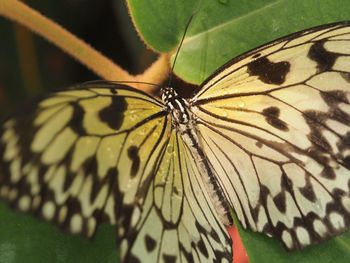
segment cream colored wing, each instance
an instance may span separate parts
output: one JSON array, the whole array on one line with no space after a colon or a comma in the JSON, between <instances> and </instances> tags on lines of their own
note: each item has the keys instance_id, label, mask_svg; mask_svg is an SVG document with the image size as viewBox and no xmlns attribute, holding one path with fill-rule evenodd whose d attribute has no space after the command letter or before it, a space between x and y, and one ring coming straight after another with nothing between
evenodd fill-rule
<instances>
[{"instance_id":1,"label":"cream colored wing","mask_svg":"<svg viewBox=\"0 0 350 263\"><path fill-rule=\"evenodd\" d=\"M136 200L135 204L124 211L127 216L123 222L118 234L121 247L123 261L128 262L232 262L231 241L224 226L220 221L206 192L200 175L191 153L177 133L173 131L170 138L168 136L166 143L159 146L161 154L152 154L151 160L155 159L156 167L152 166L146 168L146 172L156 171L150 180L146 189L147 194L144 200ZM169 125L166 129L173 129Z\"/></svg>"},{"instance_id":2,"label":"cream colored wing","mask_svg":"<svg viewBox=\"0 0 350 263\"><path fill-rule=\"evenodd\" d=\"M123 262L207 262L228 262L232 261L231 242L223 224L219 221L205 191L195 163L189 152L173 129L168 113L161 102L143 93L122 85L94 83L74 89L55 93L41 100L34 108L6 121L0 131L0 193L2 198L19 210L31 212L47 220L55 223L73 233L80 233L90 237L94 234L97 226L104 221L117 225L117 233Z\"/></svg>"},{"instance_id":3,"label":"cream colored wing","mask_svg":"<svg viewBox=\"0 0 350 263\"><path fill-rule=\"evenodd\" d=\"M197 95L190 102L192 111L197 119L197 126L203 148L215 170L232 207L245 227L277 237L290 249L297 249L322 241L347 230L350 225L350 58L350 22L342 22L311 29L291 35L261 47L233 60L220 69L204 83Z\"/></svg>"},{"instance_id":4,"label":"cream colored wing","mask_svg":"<svg viewBox=\"0 0 350 263\"><path fill-rule=\"evenodd\" d=\"M92 83L80 87L51 94L33 107L6 121L0 130L0 196L18 210L31 212L46 220L54 222L73 233L81 233L89 237L93 235L98 224L104 220L113 224L120 216L117 203L132 204L136 198L145 194L138 192L135 183L142 184L146 176L143 171L146 161L152 150L162 140L154 134L161 134L166 121L166 113L161 102L141 92L136 91L126 86L102 83Z\"/></svg>"}]
</instances>

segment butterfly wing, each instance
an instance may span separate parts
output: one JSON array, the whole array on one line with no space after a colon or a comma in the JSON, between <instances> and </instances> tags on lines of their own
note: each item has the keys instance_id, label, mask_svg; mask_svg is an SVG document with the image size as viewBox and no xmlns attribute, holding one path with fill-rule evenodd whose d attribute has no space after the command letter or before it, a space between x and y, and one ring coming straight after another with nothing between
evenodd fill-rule
<instances>
[{"instance_id":1,"label":"butterfly wing","mask_svg":"<svg viewBox=\"0 0 350 263\"><path fill-rule=\"evenodd\" d=\"M146 94L122 85L94 83L74 89L55 93L43 99L33 108L7 120L0 130L0 196L18 210L31 212L48 221L54 222L71 233L79 233L89 237L93 236L98 225L105 221L117 225L117 235L121 249L122 260L128 262L132 260L147 262L175 261L188 262L211 262L215 259L229 262L232 258L231 243L223 225L218 219L200 181L199 172L189 152L173 129L167 112L161 102Z\"/></svg>"},{"instance_id":2,"label":"butterfly wing","mask_svg":"<svg viewBox=\"0 0 350 263\"><path fill-rule=\"evenodd\" d=\"M118 234L122 252L122 258L126 262L232 262L231 241L224 226L220 221L206 192L199 171L189 150L177 133L173 130L167 141L162 147L161 154L157 154L158 162L155 175L150 179L145 200L139 200L136 207L134 206L125 221L123 230Z\"/></svg>"},{"instance_id":3,"label":"butterfly wing","mask_svg":"<svg viewBox=\"0 0 350 263\"><path fill-rule=\"evenodd\" d=\"M80 233L89 237L93 235L98 224L104 220L113 224L116 220L116 202L132 202L136 194L135 189L129 186L131 181L141 181L140 174L145 163L142 158L146 158L158 140L151 134L161 131L166 120L161 102L143 93L134 91L126 86L109 84L91 84L78 88L54 93L43 99L33 108L7 120L0 130L0 196L21 211L29 211L48 221L53 221L71 233ZM115 200L116 195L122 199Z\"/></svg>"},{"instance_id":4,"label":"butterfly wing","mask_svg":"<svg viewBox=\"0 0 350 263\"><path fill-rule=\"evenodd\" d=\"M204 83L196 96L190 101L192 111L196 117L199 136L205 152L214 168L227 197L243 225L252 229L278 238L290 249L298 249L342 233L349 228L350 222L350 79L350 22L344 22L311 29L297 33L261 47L233 60L220 69Z\"/></svg>"}]
</instances>

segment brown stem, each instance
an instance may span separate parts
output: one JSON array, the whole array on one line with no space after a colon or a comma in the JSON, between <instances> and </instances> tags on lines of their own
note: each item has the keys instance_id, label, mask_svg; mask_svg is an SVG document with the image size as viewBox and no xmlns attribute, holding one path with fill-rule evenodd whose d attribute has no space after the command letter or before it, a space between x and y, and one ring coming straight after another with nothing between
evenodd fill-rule
<instances>
[{"instance_id":1,"label":"brown stem","mask_svg":"<svg viewBox=\"0 0 350 263\"><path fill-rule=\"evenodd\" d=\"M123 69L114 63L108 58L104 56L89 45L59 25L23 3L17 0L0 0L0 15L21 24L54 44L80 62L102 78L106 80L135 82L135 84L129 84L140 89L151 90L146 86L137 84L137 81L151 81L156 84L161 83L166 77L169 70L168 56L163 55L143 74L136 76L131 75Z\"/></svg>"},{"instance_id":2,"label":"brown stem","mask_svg":"<svg viewBox=\"0 0 350 263\"><path fill-rule=\"evenodd\" d=\"M158 59L147 69L146 68L145 72L139 75L135 76L136 80L139 82L144 82L153 83L158 85L162 83L170 73L171 69L169 60L170 56L169 53L165 53L161 55L160 55ZM139 88L147 92L154 92L157 88L157 86L143 85L143 86Z\"/></svg>"}]
</instances>

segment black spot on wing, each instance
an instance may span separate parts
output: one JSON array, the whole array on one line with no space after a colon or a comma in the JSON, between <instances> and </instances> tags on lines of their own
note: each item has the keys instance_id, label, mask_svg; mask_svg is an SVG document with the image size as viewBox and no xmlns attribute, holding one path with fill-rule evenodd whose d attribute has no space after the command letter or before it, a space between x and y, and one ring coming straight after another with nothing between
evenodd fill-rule
<instances>
[{"instance_id":1,"label":"black spot on wing","mask_svg":"<svg viewBox=\"0 0 350 263\"><path fill-rule=\"evenodd\" d=\"M328 115L322 112L313 111L309 110L311 111L305 111L304 113L307 118L305 118L306 123L309 125L311 131L307 136L312 143L313 145L309 150L309 154L315 153L316 155L318 151L322 156L323 151L324 152L329 152L333 151L331 146L323 135L322 133L323 127L321 124L325 122L329 117Z\"/></svg>"},{"instance_id":2,"label":"black spot on wing","mask_svg":"<svg viewBox=\"0 0 350 263\"><path fill-rule=\"evenodd\" d=\"M156 245L156 240L154 240L151 236L147 235L146 234L145 238L144 242L145 241L146 248L148 252L152 252L155 249Z\"/></svg>"},{"instance_id":3,"label":"black spot on wing","mask_svg":"<svg viewBox=\"0 0 350 263\"><path fill-rule=\"evenodd\" d=\"M117 90L114 88L110 88L110 91L111 93L116 95L117 94L118 94Z\"/></svg>"},{"instance_id":4,"label":"black spot on wing","mask_svg":"<svg viewBox=\"0 0 350 263\"><path fill-rule=\"evenodd\" d=\"M169 255L163 254L163 262L170 263L175 263L176 261L176 257L172 255Z\"/></svg>"},{"instance_id":5,"label":"black spot on wing","mask_svg":"<svg viewBox=\"0 0 350 263\"><path fill-rule=\"evenodd\" d=\"M337 106L329 111L330 118L331 118L341 123L342 123L347 126L350 124L350 115L345 112L339 108Z\"/></svg>"},{"instance_id":6,"label":"black spot on wing","mask_svg":"<svg viewBox=\"0 0 350 263\"><path fill-rule=\"evenodd\" d=\"M198 246L199 251L207 258L208 258L209 254L205 244L203 240L201 239L200 239L197 244Z\"/></svg>"},{"instance_id":7,"label":"black spot on wing","mask_svg":"<svg viewBox=\"0 0 350 263\"><path fill-rule=\"evenodd\" d=\"M182 196L182 191L176 187L174 185L173 190L173 192L175 196ZM165 183L164 184L165 186Z\"/></svg>"},{"instance_id":8,"label":"black spot on wing","mask_svg":"<svg viewBox=\"0 0 350 263\"><path fill-rule=\"evenodd\" d=\"M340 103L349 103L348 98L347 100L347 95L344 91L340 90L332 90L334 91L322 92L320 93L324 101L330 106L335 106Z\"/></svg>"},{"instance_id":9,"label":"black spot on wing","mask_svg":"<svg viewBox=\"0 0 350 263\"><path fill-rule=\"evenodd\" d=\"M327 120L328 116L327 113L322 112L318 111L310 110L308 110L304 112L304 115L308 118L305 118L305 120L308 124L310 126L314 126L319 124L317 123L323 123Z\"/></svg>"},{"instance_id":10,"label":"black spot on wing","mask_svg":"<svg viewBox=\"0 0 350 263\"><path fill-rule=\"evenodd\" d=\"M312 145L308 150L308 155L316 160L326 165L329 161L329 154L334 154L332 147L327 140L323 134L324 126L327 120L331 118L331 113L327 113L316 111L309 110L304 112L306 122L310 128L310 132L307 136L310 141ZM327 178L333 175L329 175L327 171L324 175Z\"/></svg>"},{"instance_id":11,"label":"black spot on wing","mask_svg":"<svg viewBox=\"0 0 350 263\"><path fill-rule=\"evenodd\" d=\"M179 242L179 246L181 253L182 259L183 257L186 261L183 262L195 262L194 259L194 258L191 252L187 252L186 248L180 243Z\"/></svg>"},{"instance_id":12,"label":"black spot on wing","mask_svg":"<svg viewBox=\"0 0 350 263\"><path fill-rule=\"evenodd\" d=\"M312 185L309 180L310 180L308 176L306 182L305 186L299 188L300 193L307 199L312 202L315 202L316 200L316 196L314 191Z\"/></svg>"},{"instance_id":13,"label":"black spot on wing","mask_svg":"<svg viewBox=\"0 0 350 263\"><path fill-rule=\"evenodd\" d=\"M258 148L262 148L263 147L263 143L259 141L258 140L255 144Z\"/></svg>"},{"instance_id":14,"label":"black spot on wing","mask_svg":"<svg viewBox=\"0 0 350 263\"><path fill-rule=\"evenodd\" d=\"M322 176L328 179L332 179L332 180L336 178L336 176L334 170L330 167L327 166L322 170L321 175Z\"/></svg>"},{"instance_id":15,"label":"black spot on wing","mask_svg":"<svg viewBox=\"0 0 350 263\"><path fill-rule=\"evenodd\" d=\"M334 64L337 57L337 54L332 53L328 51L324 48L324 42L322 41L318 41L313 44L310 49L308 55L309 58L317 63L317 67L319 72L328 71L332 68Z\"/></svg>"},{"instance_id":16,"label":"black spot on wing","mask_svg":"<svg viewBox=\"0 0 350 263\"><path fill-rule=\"evenodd\" d=\"M283 121L279 119L280 111L280 109L276 107L268 107L270 108L265 108L262 112L262 113L265 117L266 121L272 126L277 129L284 131L288 131L288 129L287 124Z\"/></svg>"},{"instance_id":17,"label":"black spot on wing","mask_svg":"<svg viewBox=\"0 0 350 263\"><path fill-rule=\"evenodd\" d=\"M290 69L290 63L286 61L284 61L276 63L269 61L267 57L262 57L253 61L248 64L248 73L251 75L258 76L261 81L268 84L273 84L280 85L284 83L286 76L288 73Z\"/></svg>"},{"instance_id":18,"label":"black spot on wing","mask_svg":"<svg viewBox=\"0 0 350 263\"><path fill-rule=\"evenodd\" d=\"M125 259L125 262L134 263L141 263L140 259L134 256L135 255L130 255L127 259L126 261Z\"/></svg>"},{"instance_id":19,"label":"black spot on wing","mask_svg":"<svg viewBox=\"0 0 350 263\"><path fill-rule=\"evenodd\" d=\"M98 194L99 194L101 189L104 185L108 185L110 187L117 176L117 168L111 168L104 174L99 174L98 176L98 162L96 156L94 156L88 161L90 162L85 171L88 171L89 175L94 177L94 182L92 186L90 197L90 202L92 203L98 198Z\"/></svg>"},{"instance_id":20,"label":"black spot on wing","mask_svg":"<svg viewBox=\"0 0 350 263\"><path fill-rule=\"evenodd\" d=\"M132 162L131 172L131 176L135 176L137 173L139 169L140 165L140 158L138 152L138 148L135 146L130 146L128 149L128 156Z\"/></svg>"},{"instance_id":21,"label":"black spot on wing","mask_svg":"<svg viewBox=\"0 0 350 263\"><path fill-rule=\"evenodd\" d=\"M337 148L338 147L341 152L342 150L342 152L347 150L350 149L350 132L347 133L342 137L341 142L340 140L337 144Z\"/></svg>"},{"instance_id":22,"label":"black spot on wing","mask_svg":"<svg viewBox=\"0 0 350 263\"><path fill-rule=\"evenodd\" d=\"M31 112L26 112L22 114L15 119L15 122L13 128L18 137L17 147L20 149L21 159L22 157L22 163L25 164L29 162L29 161L33 159L35 154L31 151L31 144L34 139L36 134L39 129L39 127L35 127L33 124L36 117L36 114L38 114L38 111L35 111Z\"/></svg>"},{"instance_id":23,"label":"black spot on wing","mask_svg":"<svg viewBox=\"0 0 350 263\"><path fill-rule=\"evenodd\" d=\"M350 73L344 72L340 73L340 74L345 81L350 82Z\"/></svg>"},{"instance_id":24,"label":"black spot on wing","mask_svg":"<svg viewBox=\"0 0 350 263\"><path fill-rule=\"evenodd\" d=\"M337 143L337 145L341 152L343 153L342 160L343 165L349 170L350 170L350 155L347 153L350 148L350 133L348 132L341 141Z\"/></svg>"},{"instance_id":25,"label":"black spot on wing","mask_svg":"<svg viewBox=\"0 0 350 263\"><path fill-rule=\"evenodd\" d=\"M350 170L350 156L346 156L343 161L345 167Z\"/></svg>"},{"instance_id":26,"label":"black spot on wing","mask_svg":"<svg viewBox=\"0 0 350 263\"><path fill-rule=\"evenodd\" d=\"M341 97L341 93L335 92L333 94L323 95L324 101L331 107L327 113L314 111L305 111L304 113L307 118L304 119L309 126L311 131L308 136L309 139L312 145L308 150L308 155L324 165L329 165L331 158L329 154L335 155L339 162L343 162L344 157L343 153L350 149L350 134L341 137L339 141L338 140L336 144L339 151L334 151L329 143L323 134L324 126L327 120L332 119L347 126L349 125L350 121L350 116L345 112L338 108L337 104L346 99ZM332 169L326 169L321 173L325 178L334 179L335 175L333 174Z\"/></svg>"},{"instance_id":27,"label":"black spot on wing","mask_svg":"<svg viewBox=\"0 0 350 263\"><path fill-rule=\"evenodd\" d=\"M73 109L73 115L71 120L70 121L69 125L72 129L73 131L79 135L83 135L86 134L86 131L83 125L83 120L85 112L83 108L77 103L73 103L72 105Z\"/></svg>"},{"instance_id":28,"label":"black spot on wing","mask_svg":"<svg viewBox=\"0 0 350 263\"><path fill-rule=\"evenodd\" d=\"M273 199L274 202L276 206L280 212L285 213L286 211L286 202L285 193L286 192L282 191L276 195Z\"/></svg>"},{"instance_id":29,"label":"black spot on wing","mask_svg":"<svg viewBox=\"0 0 350 263\"><path fill-rule=\"evenodd\" d=\"M127 104L124 98L119 96L114 96L110 98L112 100L110 104L99 112L99 116L101 121L105 123L111 128L116 130L120 129L124 119L124 112L125 112L127 108Z\"/></svg>"},{"instance_id":30,"label":"black spot on wing","mask_svg":"<svg viewBox=\"0 0 350 263\"><path fill-rule=\"evenodd\" d=\"M261 53L256 53L256 54L251 57L253 58L257 58L261 56Z\"/></svg>"}]
</instances>

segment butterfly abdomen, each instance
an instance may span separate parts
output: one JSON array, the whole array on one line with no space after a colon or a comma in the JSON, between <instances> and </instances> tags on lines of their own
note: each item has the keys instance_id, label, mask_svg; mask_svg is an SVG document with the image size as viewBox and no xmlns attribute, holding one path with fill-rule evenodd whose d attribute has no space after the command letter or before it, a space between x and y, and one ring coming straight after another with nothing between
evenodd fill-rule
<instances>
[{"instance_id":1,"label":"butterfly abdomen","mask_svg":"<svg viewBox=\"0 0 350 263\"><path fill-rule=\"evenodd\" d=\"M223 190L217 179L218 178L215 174L209 162L207 157L203 151L200 145L197 133L195 127L194 129L192 118L191 121L188 125L188 128L182 135L183 140L190 146L191 153L197 164L202 178L207 188L208 193L213 204L222 222L226 225L232 225L233 221L230 213L228 200L226 198Z\"/></svg>"},{"instance_id":2,"label":"butterfly abdomen","mask_svg":"<svg viewBox=\"0 0 350 263\"><path fill-rule=\"evenodd\" d=\"M229 211L229 203L225 196L222 188L217 179L218 178L214 173L214 171L211 167L207 157L201 147L198 137L194 117L193 119L189 104L186 100L178 96L178 95L174 89L170 87L166 87L162 89L162 99L171 114L174 128L181 136L185 144L189 146L192 156L196 162L202 178L206 186L206 189L215 208L222 222L226 225L232 225L233 221Z\"/></svg>"}]
</instances>

